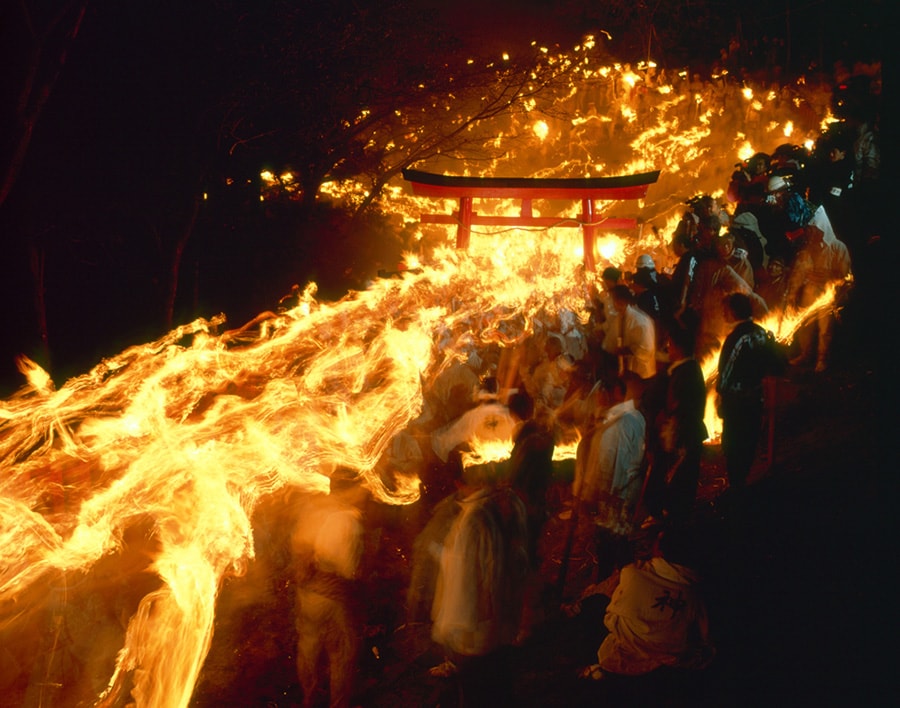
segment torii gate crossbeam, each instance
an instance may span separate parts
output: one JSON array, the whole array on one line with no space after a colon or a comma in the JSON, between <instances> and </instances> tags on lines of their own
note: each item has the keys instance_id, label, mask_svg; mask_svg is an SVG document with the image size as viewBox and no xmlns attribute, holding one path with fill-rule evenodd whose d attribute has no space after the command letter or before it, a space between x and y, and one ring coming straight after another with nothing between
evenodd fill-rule
<instances>
[{"instance_id":1,"label":"torii gate crossbeam","mask_svg":"<svg viewBox=\"0 0 900 708\"><path fill-rule=\"evenodd\" d=\"M596 221L594 200L606 201L638 199L645 196L650 185L658 180L660 171L613 177L578 178L466 177L442 175L407 169L402 176L412 184L413 193L419 196L459 199L459 211L452 214L425 214L421 216L422 223L457 224L457 248L464 249L468 248L472 225L552 227L550 226L581 226L583 232L585 269L595 271L594 244L596 230L600 228L617 230L633 228L638 224L634 218L610 218ZM536 217L532 212L533 199L580 200L582 204L581 219L568 221L557 217ZM520 214L516 216L493 216L475 214L472 200L476 198L512 198L521 200Z\"/></svg>"}]
</instances>

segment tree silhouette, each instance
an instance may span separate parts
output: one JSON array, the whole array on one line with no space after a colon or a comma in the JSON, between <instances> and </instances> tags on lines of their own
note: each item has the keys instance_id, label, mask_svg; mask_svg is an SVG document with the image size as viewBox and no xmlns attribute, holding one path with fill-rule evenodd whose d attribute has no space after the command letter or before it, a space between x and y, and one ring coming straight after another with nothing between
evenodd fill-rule
<instances>
[{"instance_id":1,"label":"tree silhouette","mask_svg":"<svg viewBox=\"0 0 900 708\"><path fill-rule=\"evenodd\" d=\"M529 55L513 58L472 56L442 30L434 15L405 0L388 0L363 9L348 0L313 0L300 7L281 2L271 24L254 25L257 37L244 33L242 50L247 57L247 80L236 93L223 124L223 140L233 158L257 164L275 163L290 170L299 183L302 203L311 208L323 183L353 178L365 184L355 208L362 212L378 197L387 181L407 166L435 156L486 156L490 136L478 128L486 120L520 109L536 96L568 84L573 65L555 63L537 46Z\"/></svg>"},{"instance_id":2,"label":"tree silhouette","mask_svg":"<svg viewBox=\"0 0 900 708\"><path fill-rule=\"evenodd\" d=\"M12 65L12 74L19 74L14 80L19 82L13 89L17 94L15 100L7 105L9 125L0 161L0 209L5 204L25 161L35 128L65 65L69 51L79 33L88 8L89 0L72 0L57 8L35 7L35 4L19 0L17 22L8 22L7 32L16 32L18 41L25 39L26 45L16 58L21 62L21 66ZM6 39L14 46L19 44L10 37Z\"/></svg>"}]
</instances>

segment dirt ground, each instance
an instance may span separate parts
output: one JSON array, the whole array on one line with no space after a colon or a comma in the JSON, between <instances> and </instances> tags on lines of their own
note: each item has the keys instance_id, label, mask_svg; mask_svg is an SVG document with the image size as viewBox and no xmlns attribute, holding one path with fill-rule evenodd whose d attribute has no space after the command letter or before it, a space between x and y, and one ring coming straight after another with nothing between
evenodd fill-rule
<instances>
[{"instance_id":1,"label":"dirt ground","mask_svg":"<svg viewBox=\"0 0 900 708\"><path fill-rule=\"evenodd\" d=\"M866 319L851 320L838 326L831 369L823 375L792 367L778 385L773 448L755 468L740 515L729 504L719 447L707 447L697 514L703 537L701 564L717 655L710 667L698 672L660 671L645 677L592 682L577 678L579 669L592 662L604 632L602 595L583 605L581 613L571 618L560 611L561 604L575 600L586 585L596 579L596 558L576 542L561 591L559 580L569 522L559 517L565 492L561 485L543 540L541 571L529 589L534 630L526 640L497 658L489 678L504 689L481 694L450 679L430 678L428 669L442 661L425 624L407 624L404 603L412 541L407 530L420 524L416 508L384 508L377 539L378 557L366 579L366 640L358 671L354 705L370 707L481 705L555 706L620 705L669 706L760 706L897 705L897 691L886 669L894 664L888 649L895 607L891 590L895 573L893 500L895 470L887 467L884 451L891 410L881 407L893 377L881 367L865 334ZM191 705L199 707L289 707L303 704L294 666L291 579L276 572L265 601L242 602L240 584L224 587L216 635ZM261 558L261 564L277 568L279 560Z\"/></svg>"}]
</instances>

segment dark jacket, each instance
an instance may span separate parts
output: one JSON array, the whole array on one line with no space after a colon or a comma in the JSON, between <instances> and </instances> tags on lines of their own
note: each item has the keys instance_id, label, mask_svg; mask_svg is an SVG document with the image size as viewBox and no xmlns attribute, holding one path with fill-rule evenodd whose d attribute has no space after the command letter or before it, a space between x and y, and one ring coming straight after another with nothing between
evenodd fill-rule
<instances>
[{"instance_id":1,"label":"dark jacket","mask_svg":"<svg viewBox=\"0 0 900 708\"><path fill-rule=\"evenodd\" d=\"M772 355L769 335L765 329L751 320L746 320L738 323L726 338L721 350L718 365L718 377L716 389L723 399L761 400L763 391L762 382L763 378L773 372Z\"/></svg>"},{"instance_id":2,"label":"dark jacket","mask_svg":"<svg viewBox=\"0 0 900 708\"><path fill-rule=\"evenodd\" d=\"M704 420L707 393L702 369L697 361L691 358L677 365L668 376L665 410L665 415L672 429L675 446L680 448L701 444L709 436Z\"/></svg>"}]
</instances>

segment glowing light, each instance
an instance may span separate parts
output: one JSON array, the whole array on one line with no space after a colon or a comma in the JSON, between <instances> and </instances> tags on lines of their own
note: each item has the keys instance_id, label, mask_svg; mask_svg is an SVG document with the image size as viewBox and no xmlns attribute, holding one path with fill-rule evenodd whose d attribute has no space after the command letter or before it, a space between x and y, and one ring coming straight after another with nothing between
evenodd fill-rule
<instances>
[{"instance_id":1,"label":"glowing light","mask_svg":"<svg viewBox=\"0 0 900 708\"><path fill-rule=\"evenodd\" d=\"M0 407L0 602L21 609L4 629L33 637L42 630L27 619L47 616L48 588L58 580L73 608L84 606L91 591L66 580L87 578L96 566L124 548L123 535L135 519L146 519L153 543L141 568L156 584L129 613L114 617L115 630L95 704L119 702L156 708L188 706L215 626L217 595L226 579L243 574L257 559L252 521L262 499L286 493L326 494L331 472L339 467L355 471L378 500L396 505L414 502L421 491L417 475L403 470L388 452L394 440L426 414L425 392L442 371L489 346L512 347L540 328L549 328L563 310L573 314L577 329L588 321L587 301L597 273L584 273L582 230L558 225L548 229L474 228L467 252L454 248L455 225L419 223L421 213L456 214L458 202L415 198L399 179L382 191L384 211L403 229L403 264L395 278L374 280L336 302L318 301L314 282L303 289L298 305L283 315L268 314L226 331L224 317L195 320L150 343L130 348L56 389L48 373L27 359L18 362L28 386ZM771 128L792 121L794 136L812 133L821 117L805 103L803 113L788 102L723 114L717 97L709 98L716 109L699 111L702 95L691 90L671 100L662 86L620 112L610 105L594 120L566 120L584 110L601 77L620 76L622 64L584 71L584 63L570 75L586 83L561 87L551 96L531 96L521 109L556 117L552 127L519 112L468 134L489 157L450 165L470 175L568 176L662 170L661 179L640 202L595 204L598 231L607 216L639 216L643 225L634 232L603 233L595 240L597 266L629 267L639 253L651 253L663 272L676 262L667 244L688 196L701 192L719 196L736 152L744 160L778 136ZM318 195L351 207L367 202L370 186L360 179L326 181ZM806 311L781 314L761 323L787 342L804 318L833 305L833 289ZM578 226L581 205L532 204L533 213ZM435 101L451 126L465 114L454 96ZM496 200L473 207L485 214L517 214L521 205ZM496 441L492 448L475 445L483 463L508 456L509 441ZM298 178L263 170L259 179L284 193ZM365 135L372 148L405 148L400 133L386 137ZM555 459L572 459L577 441L557 447ZM45 681L41 655L25 671ZM739 105L738 90L726 84L728 106ZM714 411L707 423L715 436L718 428ZM715 357L702 364L707 375L715 368Z\"/></svg>"},{"instance_id":2,"label":"glowing light","mask_svg":"<svg viewBox=\"0 0 900 708\"><path fill-rule=\"evenodd\" d=\"M828 131L829 126L836 122L840 122L839 118L834 117L829 110L821 121L819 127L822 132Z\"/></svg>"},{"instance_id":3,"label":"glowing light","mask_svg":"<svg viewBox=\"0 0 900 708\"><path fill-rule=\"evenodd\" d=\"M739 159L743 161L747 160L755 154L756 150L752 146L749 141L744 141L743 145L738 149L738 155Z\"/></svg>"},{"instance_id":4,"label":"glowing light","mask_svg":"<svg viewBox=\"0 0 900 708\"><path fill-rule=\"evenodd\" d=\"M784 125L783 131L784 137L789 137L793 134L794 126L793 121L789 121Z\"/></svg>"},{"instance_id":5,"label":"glowing light","mask_svg":"<svg viewBox=\"0 0 900 708\"><path fill-rule=\"evenodd\" d=\"M577 434L574 439L570 441L559 441L554 448L553 459L555 461L572 460L576 459L578 444L580 442L581 436Z\"/></svg>"},{"instance_id":6,"label":"glowing light","mask_svg":"<svg viewBox=\"0 0 900 708\"><path fill-rule=\"evenodd\" d=\"M638 75L630 71L622 74L622 79L633 88L640 79Z\"/></svg>"},{"instance_id":7,"label":"glowing light","mask_svg":"<svg viewBox=\"0 0 900 708\"><path fill-rule=\"evenodd\" d=\"M596 249L602 261L617 266L621 265L625 261L627 252L625 247L626 241L619 236L611 235L607 235L600 238L596 241Z\"/></svg>"},{"instance_id":8,"label":"glowing light","mask_svg":"<svg viewBox=\"0 0 900 708\"><path fill-rule=\"evenodd\" d=\"M512 441L508 439L504 440L482 440L474 438L469 441L469 450L462 453L462 463L465 468L499 462L509 459L512 448Z\"/></svg>"}]
</instances>

